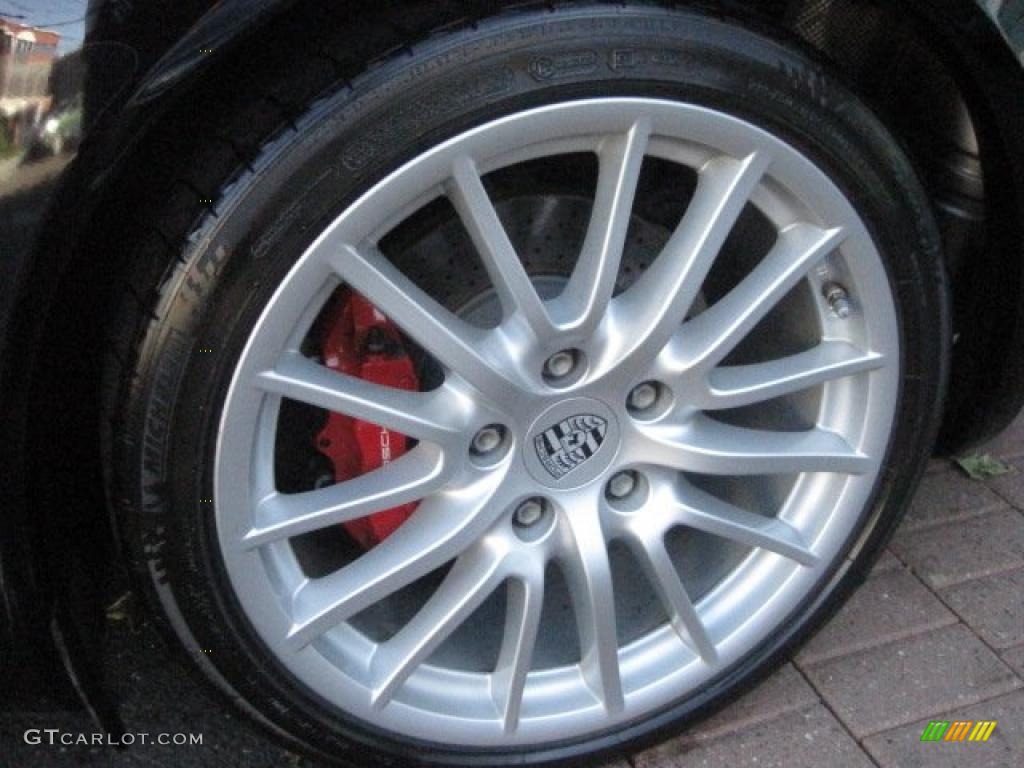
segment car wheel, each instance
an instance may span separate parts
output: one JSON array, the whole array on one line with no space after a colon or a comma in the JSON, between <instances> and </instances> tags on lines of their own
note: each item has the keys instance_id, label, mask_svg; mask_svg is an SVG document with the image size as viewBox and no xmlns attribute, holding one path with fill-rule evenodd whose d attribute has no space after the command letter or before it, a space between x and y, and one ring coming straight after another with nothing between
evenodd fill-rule
<instances>
[{"instance_id":1,"label":"car wheel","mask_svg":"<svg viewBox=\"0 0 1024 768\"><path fill-rule=\"evenodd\" d=\"M948 355L947 289L928 203L904 154L871 111L795 44L706 13L627 5L521 10L438 32L319 97L285 129L266 136L256 161L211 179L219 192L185 231L187 243L126 300L139 319L113 378L111 485L125 542L168 628L206 677L272 731L302 749L349 764L521 765L625 751L673 732L763 677L859 583L908 502L934 440Z\"/></svg>"}]
</instances>

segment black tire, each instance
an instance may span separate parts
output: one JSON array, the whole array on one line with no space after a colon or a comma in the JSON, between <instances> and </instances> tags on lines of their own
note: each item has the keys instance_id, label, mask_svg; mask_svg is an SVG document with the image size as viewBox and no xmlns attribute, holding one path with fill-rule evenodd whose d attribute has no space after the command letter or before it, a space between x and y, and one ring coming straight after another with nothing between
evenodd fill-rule
<instances>
[{"instance_id":1,"label":"black tire","mask_svg":"<svg viewBox=\"0 0 1024 768\"><path fill-rule=\"evenodd\" d=\"M186 242L164 259L165 247L129 255L128 286L114 315L118 348L107 373L110 489L125 547L164 624L209 681L277 736L311 755L353 765L519 765L571 759L594 753L621 755L673 733L739 694L767 674L816 628L862 580L904 511L927 461L938 424L948 359L949 321L946 280L929 204L905 155L877 118L828 71L791 41L781 42L740 22L698 12L619 4L520 10L438 33L385 59L350 83L319 84L303 71L294 87L312 102L285 127L268 119L257 158L244 164L221 142L200 143L178 170L188 180L189 216L164 197L139 214L162 242ZM313 695L274 662L234 600L220 560L210 511L212 451L223 397L243 343L272 290L313 238L364 189L403 162L442 140L498 115L555 100L600 95L651 95L709 106L751 121L800 149L837 182L868 224L890 272L902 324L902 392L885 470L856 533L820 588L773 637L711 685L665 710L587 740L510 753L407 742L347 717ZM223 130L255 130L225 117Z\"/></svg>"}]
</instances>

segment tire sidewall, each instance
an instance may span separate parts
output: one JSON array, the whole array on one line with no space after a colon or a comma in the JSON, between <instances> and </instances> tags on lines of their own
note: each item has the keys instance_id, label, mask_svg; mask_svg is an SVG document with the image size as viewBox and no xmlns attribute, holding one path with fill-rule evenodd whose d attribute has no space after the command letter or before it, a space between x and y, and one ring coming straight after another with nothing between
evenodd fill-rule
<instances>
[{"instance_id":1,"label":"tire sidewall","mask_svg":"<svg viewBox=\"0 0 1024 768\"><path fill-rule=\"evenodd\" d=\"M130 494L121 523L147 587L164 612L170 629L206 676L280 736L330 759L387 766L416 760L440 764L537 763L576 757L596 750L615 751L661 738L724 703L764 675L859 583L904 509L927 459L938 422L949 335L944 277L934 224L913 169L878 120L820 65L789 42L780 43L737 22L691 12L599 7L511 14L443 35L386 61L316 104L295 125L267 144L255 167L227 184L214 212L199 222L155 309L156 318L138 348L136 381L124 406L127 437L119 466ZM838 565L811 597L761 647L700 691L650 717L587 740L546 747L522 756L400 741L335 709L292 678L268 652L238 606L220 559L212 504L212 470L219 416L231 375L250 331L274 289L315 237L368 187L436 143L489 120L542 104L603 95L656 97L700 104L751 121L798 148L835 180L868 225L889 271L901 324L901 394L890 449L872 501Z\"/></svg>"}]
</instances>

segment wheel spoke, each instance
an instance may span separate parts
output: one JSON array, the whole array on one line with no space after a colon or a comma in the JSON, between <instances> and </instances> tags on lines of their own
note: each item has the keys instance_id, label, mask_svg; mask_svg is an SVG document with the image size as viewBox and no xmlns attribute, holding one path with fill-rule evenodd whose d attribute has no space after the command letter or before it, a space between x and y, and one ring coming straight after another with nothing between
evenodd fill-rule
<instances>
[{"instance_id":1,"label":"wheel spoke","mask_svg":"<svg viewBox=\"0 0 1024 768\"><path fill-rule=\"evenodd\" d=\"M420 499L440 489L450 477L451 468L444 460L444 453L435 446L422 442L409 453L387 465L364 475L321 489L293 494L274 493L261 501L256 510L257 525L246 534L241 543L247 549L361 518L379 511Z\"/></svg>"},{"instance_id":2,"label":"wheel spoke","mask_svg":"<svg viewBox=\"0 0 1024 768\"><path fill-rule=\"evenodd\" d=\"M368 245L360 250L347 244L332 252L331 266L346 283L364 296L392 321L448 369L453 371L481 391L496 392L506 391L509 383L505 375L496 368L483 352L487 347L488 332L472 326L445 308L415 284L392 264L375 248Z\"/></svg>"},{"instance_id":3,"label":"wheel spoke","mask_svg":"<svg viewBox=\"0 0 1024 768\"><path fill-rule=\"evenodd\" d=\"M274 370L261 372L256 379L256 385L264 391L331 411L345 414L395 431L407 436L439 445L449 445L459 436L462 426L455 407L457 400L443 387L428 393L414 392L385 386L334 371L295 352L285 354Z\"/></svg>"},{"instance_id":4,"label":"wheel spoke","mask_svg":"<svg viewBox=\"0 0 1024 768\"><path fill-rule=\"evenodd\" d=\"M657 594L670 621L680 639L706 663L711 664L717 660L717 651L687 592L666 548L664 539L665 531L655 526L634 525L629 527L625 540Z\"/></svg>"},{"instance_id":5,"label":"wheel spoke","mask_svg":"<svg viewBox=\"0 0 1024 768\"><path fill-rule=\"evenodd\" d=\"M503 567L507 554L482 542L458 558L438 589L409 622L392 638L377 647L370 664L372 683L371 703L376 709L385 706L411 673L484 602L506 576Z\"/></svg>"},{"instance_id":6,"label":"wheel spoke","mask_svg":"<svg viewBox=\"0 0 1024 768\"><path fill-rule=\"evenodd\" d=\"M518 726L524 689L533 658L533 653L539 628L544 591L543 568L539 567L540 573L514 577L507 582L506 603L506 619L502 645L492 680L493 697L506 733L514 732Z\"/></svg>"},{"instance_id":7,"label":"wheel spoke","mask_svg":"<svg viewBox=\"0 0 1024 768\"><path fill-rule=\"evenodd\" d=\"M779 234L779 239L760 264L723 298L678 330L676 336L679 347L686 350L687 367L715 365L725 357L811 269L842 242L845 236L841 228L825 230L807 224L796 224Z\"/></svg>"},{"instance_id":8,"label":"wheel spoke","mask_svg":"<svg viewBox=\"0 0 1024 768\"><path fill-rule=\"evenodd\" d=\"M539 338L552 333L552 325L545 308L508 236L506 231L482 182L474 160L461 156L454 164L448 194L471 238L496 291L506 318L518 312Z\"/></svg>"},{"instance_id":9,"label":"wheel spoke","mask_svg":"<svg viewBox=\"0 0 1024 768\"><path fill-rule=\"evenodd\" d=\"M587 231L577 264L563 293L553 304L554 321L565 331L576 332L583 338L596 327L614 291L643 161L650 135L650 121L641 118L625 134L608 138L598 152L599 170L594 202Z\"/></svg>"},{"instance_id":10,"label":"wheel spoke","mask_svg":"<svg viewBox=\"0 0 1024 768\"><path fill-rule=\"evenodd\" d=\"M810 350L780 359L756 364L713 368L709 374L707 390L686 401L695 407L707 410L737 408L796 393L815 386L853 375L879 369L885 365L885 358L880 354L862 351L852 344L842 341L825 341Z\"/></svg>"},{"instance_id":11,"label":"wheel spoke","mask_svg":"<svg viewBox=\"0 0 1024 768\"><path fill-rule=\"evenodd\" d=\"M735 541L747 546L765 549L809 567L816 565L818 560L799 531L784 520L749 512L703 491L688 483L681 483L677 489L675 502L671 512L674 520L682 525Z\"/></svg>"},{"instance_id":12,"label":"wheel spoke","mask_svg":"<svg viewBox=\"0 0 1024 768\"><path fill-rule=\"evenodd\" d=\"M483 533L498 513L485 508L493 489L490 482L480 485L459 493L449 492L434 495L421 504L411 518L380 544L337 572L321 578L304 581L292 597L293 624L286 639L293 650L299 650L333 627L453 559Z\"/></svg>"},{"instance_id":13,"label":"wheel spoke","mask_svg":"<svg viewBox=\"0 0 1024 768\"><path fill-rule=\"evenodd\" d=\"M683 426L659 425L637 426L641 438L636 446L638 460L683 471L715 475L737 475L783 474L805 472L832 472L863 475L874 465L870 458L856 451L838 434L820 427L798 432L785 432L745 428L728 425L699 415Z\"/></svg>"},{"instance_id":14,"label":"wheel spoke","mask_svg":"<svg viewBox=\"0 0 1024 768\"><path fill-rule=\"evenodd\" d=\"M770 156L761 150L741 160L728 157L719 157L711 161L701 170L696 191L678 227L655 261L614 304L614 335L607 340L608 356L602 367L632 364L634 357L640 355L652 358L674 334L689 312L717 256L770 162Z\"/></svg>"},{"instance_id":15,"label":"wheel spoke","mask_svg":"<svg viewBox=\"0 0 1024 768\"><path fill-rule=\"evenodd\" d=\"M625 704L621 682L614 598L607 546L596 511L591 515L569 516L574 544L561 560L576 616L581 653L581 669L584 681L609 713L620 711Z\"/></svg>"}]
</instances>

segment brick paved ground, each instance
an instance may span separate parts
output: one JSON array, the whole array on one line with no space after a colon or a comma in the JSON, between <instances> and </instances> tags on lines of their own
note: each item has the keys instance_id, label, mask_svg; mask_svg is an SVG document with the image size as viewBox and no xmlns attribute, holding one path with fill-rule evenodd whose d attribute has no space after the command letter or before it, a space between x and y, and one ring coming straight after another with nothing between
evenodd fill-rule
<instances>
[{"instance_id":1,"label":"brick paved ground","mask_svg":"<svg viewBox=\"0 0 1024 768\"><path fill-rule=\"evenodd\" d=\"M934 461L908 517L871 576L850 602L799 654L760 687L682 737L605 768L784 768L925 767L1018 768L1024 765L1024 419L987 449L1012 464L1012 474L985 482L974 482L948 463ZM59 727L71 731L92 731L82 715L0 714L0 765L65 766L300 766L306 762L281 751L250 730L235 713L210 700L167 654L148 626L127 629L123 622L114 630L107 673L121 701L130 731L202 731L205 745L185 750L153 746L116 753L109 749L65 751L23 745L20 736L26 727ZM919 736L930 719L999 721L988 743L922 743Z\"/></svg>"},{"instance_id":2,"label":"brick paved ground","mask_svg":"<svg viewBox=\"0 0 1024 768\"><path fill-rule=\"evenodd\" d=\"M1024 417L1012 429L985 449L1010 464L1013 473L984 482L973 481L948 462L933 461L908 516L867 582L831 622L808 643L794 659L760 687L681 738L630 758L633 768L768 768L925 767L1018 768L1024 765ZM920 737L929 720L983 720L999 721L988 743L921 743Z\"/></svg>"}]
</instances>

